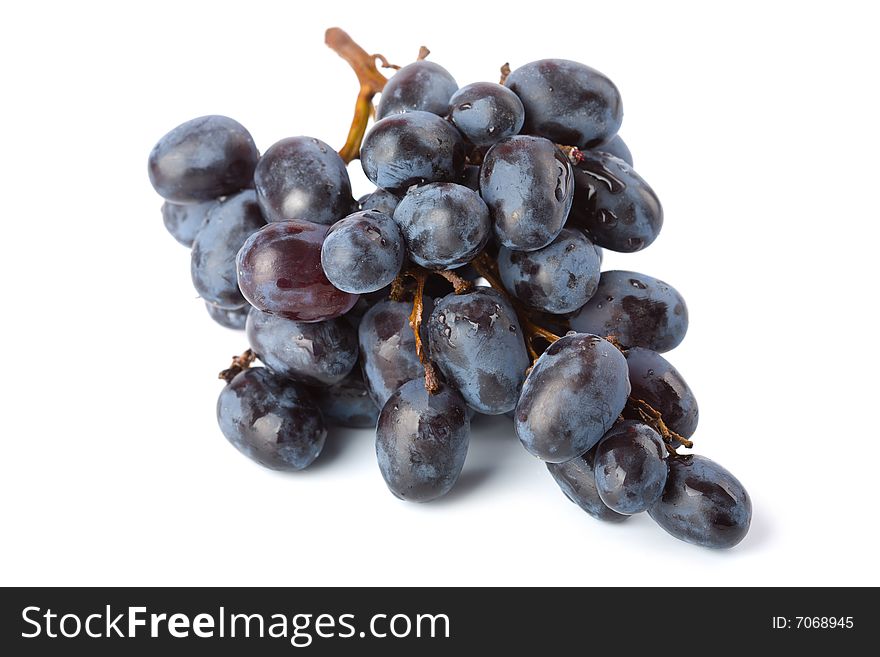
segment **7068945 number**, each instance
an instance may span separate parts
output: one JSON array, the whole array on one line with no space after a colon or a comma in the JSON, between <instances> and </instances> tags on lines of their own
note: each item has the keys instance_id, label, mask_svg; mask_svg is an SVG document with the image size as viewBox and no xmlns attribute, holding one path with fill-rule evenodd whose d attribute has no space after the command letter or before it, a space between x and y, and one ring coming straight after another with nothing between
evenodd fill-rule
<instances>
[{"instance_id":1,"label":"7068945 number","mask_svg":"<svg viewBox=\"0 0 880 657\"><path fill-rule=\"evenodd\" d=\"M797 616L795 619L795 628L800 629L834 629L838 628L847 629L851 629L855 626L853 617L803 617Z\"/></svg>"}]
</instances>

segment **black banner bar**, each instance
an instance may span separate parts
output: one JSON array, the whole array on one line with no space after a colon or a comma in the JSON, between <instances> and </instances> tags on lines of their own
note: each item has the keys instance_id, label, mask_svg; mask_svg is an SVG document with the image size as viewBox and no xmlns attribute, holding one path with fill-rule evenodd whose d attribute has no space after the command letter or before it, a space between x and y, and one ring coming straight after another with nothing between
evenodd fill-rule
<instances>
[{"instance_id":1,"label":"black banner bar","mask_svg":"<svg viewBox=\"0 0 880 657\"><path fill-rule=\"evenodd\" d=\"M632 648L674 642L668 649L684 654L761 648L776 649L845 650L880 636L872 591L853 589L676 588L517 589L217 588L22 588L2 590L0 610L0 642L6 655L33 654L67 654L74 648L90 655L118 655L142 647L167 655L192 654L193 650L211 650L228 645L265 654L358 654L366 650L395 654L448 655L452 650L483 647L520 654L566 647L591 652L605 645L629 655Z\"/></svg>"}]
</instances>

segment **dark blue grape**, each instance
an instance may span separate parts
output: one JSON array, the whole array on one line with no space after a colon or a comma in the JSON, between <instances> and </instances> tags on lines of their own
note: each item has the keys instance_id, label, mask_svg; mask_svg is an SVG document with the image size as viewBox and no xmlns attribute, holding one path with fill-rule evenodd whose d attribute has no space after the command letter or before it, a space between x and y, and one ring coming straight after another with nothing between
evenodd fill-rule
<instances>
[{"instance_id":1,"label":"dark blue grape","mask_svg":"<svg viewBox=\"0 0 880 657\"><path fill-rule=\"evenodd\" d=\"M464 168L464 170L458 181L458 183L478 193L480 192L480 166L468 164Z\"/></svg>"},{"instance_id":2,"label":"dark blue grape","mask_svg":"<svg viewBox=\"0 0 880 657\"><path fill-rule=\"evenodd\" d=\"M450 384L460 392L469 406L481 413L492 415L502 414L515 407L530 361L526 350L522 332L514 310L498 292L489 288L478 287L472 292L460 295L451 294L438 301L427 325L431 356Z\"/></svg>"},{"instance_id":3,"label":"dark blue grape","mask_svg":"<svg viewBox=\"0 0 880 657\"><path fill-rule=\"evenodd\" d=\"M353 211L355 206L348 174L344 161L329 145L315 138L300 136L281 140L267 150L257 164L254 178L258 199L268 221L300 220L325 225L330 225Z\"/></svg>"},{"instance_id":4,"label":"dark blue grape","mask_svg":"<svg viewBox=\"0 0 880 657\"><path fill-rule=\"evenodd\" d=\"M347 377L340 382L326 387L316 387L311 390L312 396L320 408L325 422L330 425L354 428L375 428L380 410L372 400L365 386L363 378L359 368L355 368Z\"/></svg>"},{"instance_id":5,"label":"dark blue grape","mask_svg":"<svg viewBox=\"0 0 880 657\"><path fill-rule=\"evenodd\" d=\"M339 221L330 228L322 246L321 257L322 268L329 281L337 288L347 292L359 294L375 292L389 285L401 270L406 249L403 237L397 225L390 216L375 210L356 212Z\"/></svg>"},{"instance_id":6,"label":"dark blue grape","mask_svg":"<svg viewBox=\"0 0 880 657\"><path fill-rule=\"evenodd\" d=\"M557 143L585 148L590 148L606 142L617 133L623 119L623 109L620 94L613 82L600 72L577 62L560 59L544 59L521 66L510 73L504 84L516 93L524 105L526 114L523 132L545 137Z\"/></svg>"},{"instance_id":7,"label":"dark blue grape","mask_svg":"<svg viewBox=\"0 0 880 657\"><path fill-rule=\"evenodd\" d=\"M594 294L598 285L601 261L598 250L582 232L564 228L557 238L546 247L532 252L514 251L502 246L497 260L500 276L507 290L530 308L554 314L562 314L574 312L584 305Z\"/></svg>"},{"instance_id":8,"label":"dark blue grape","mask_svg":"<svg viewBox=\"0 0 880 657\"><path fill-rule=\"evenodd\" d=\"M452 183L433 183L410 189L397 207L394 218L404 236L410 257L416 263L426 268L438 270L452 269L466 264L480 252L490 237L491 227L488 208L477 193L463 186Z\"/></svg>"},{"instance_id":9,"label":"dark blue grape","mask_svg":"<svg viewBox=\"0 0 880 657\"><path fill-rule=\"evenodd\" d=\"M415 111L385 118L377 122L365 137L360 153L362 166L367 178L377 186L393 192L402 192L412 185L433 182L456 180L462 174L464 163L464 144L458 131L445 120L434 114L421 111Z\"/></svg>"},{"instance_id":10,"label":"dark blue grape","mask_svg":"<svg viewBox=\"0 0 880 657\"><path fill-rule=\"evenodd\" d=\"M635 252L647 247L656 239L663 225L663 211L657 196L646 182L622 160L603 152L583 152L583 160L574 167L575 194L569 217L569 225L582 228L596 244L602 247L625 253Z\"/></svg>"},{"instance_id":11,"label":"dark blue grape","mask_svg":"<svg viewBox=\"0 0 880 657\"><path fill-rule=\"evenodd\" d=\"M487 82L480 82L468 85L458 90L449 101L449 118L459 131L474 145L484 147L489 146L504 138L518 134L523 125L525 114L523 105L518 96L509 89L499 84Z\"/></svg>"},{"instance_id":12,"label":"dark blue grape","mask_svg":"<svg viewBox=\"0 0 880 657\"><path fill-rule=\"evenodd\" d=\"M250 306L246 304L239 308L231 309L222 308L206 302L205 305L209 315L215 322L226 328L237 330L244 330Z\"/></svg>"},{"instance_id":13,"label":"dark blue grape","mask_svg":"<svg viewBox=\"0 0 880 657\"><path fill-rule=\"evenodd\" d=\"M271 469L293 471L300 470L311 464L322 450L327 433L320 411L305 389L292 382L280 379L264 368L250 368L238 374L223 390L218 398L217 413L219 425L226 438L241 452L258 463Z\"/></svg>"},{"instance_id":14,"label":"dark blue grape","mask_svg":"<svg viewBox=\"0 0 880 657\"><path fill-rule=\"evenodd\" d=\"M181 244L190 248L208 212L217 205L217 200L200 203L185 205L164 202L161 210L165 227L172 236Z\"/></svg>"},{"instance_id":15,"label":"dark blue grape","mask_svg":"<svg viewBox=\"0 0 880 657\"><path fill-rule=\"evenodd\" d=\"M617 419L626 403L630 390L625 359L618 349L600 337L586 334L568 334L548 347L537 361L525 381L515 413L515 426L518 437L529 452L543 460L556 463L565 462L582 454L594 446Z\"/></svg>"},{"instance_id":16,"label":"dark blue grape","mask_svg":"<svg viewBox=\"0 0 880 657\"><path fill-rule=\"evenodd\" d=\"M149 177L154 188L163 198L174 203L185 204L207 201L238 192L252 186L254 171L259 155L251 135L242 125L232 119L222 116L204 116L182 124L164 136L151 151L148 164Z\"/></svg>"},{"instance_id":17,"label":"dark blue grape","mask_svg":"<svg viewBox=\"0 0 880 657\"><path fill-rule=\"evenodd\" d=\"M252 309L248 315L246 330L250 346L266 366L277 375L313 385L330 385L340 382L352 371L358 360L358 348L356 332L343 318L335 318L320 322L298 322Z\"/></svg>"},{"instance_id":18,"label":"dark blue grape","mask_svg":"<svg viewBox=\"0 0 880 657\"><path fill-rule=\"evenodd\" d=\"M424 379L424 368L416 355L414 334L409 325L409 317L413 304L386 300L378 303L368 310L361 320L358 332L359 343L365 382L373 400L379 408L383 407L388 399L397 388L408 381L415 379Z\"/></svg>"},{"instance_id":19,"label":"dark blue grape","mask_svg":"<svg viewBox=\"0 0 880 657\"><path fill-rule=\"evenodd\" d=\"M450 98L458 88L456 81L446 69L431 61L421 60L400 68L389 80L382 91L377 109L377 118L382 119L393 114L414 111L424 111L439 115L446 115Z\"/></svg>"},{"instance_id":20,"label":"dark blue grape","mask_svg":"<svg viewBox=\"0 0 880 657\"><path fill-rule=\"evenodd\" d=\"M711 548L731 548L741 542L748 532L752 514L751 501L747 492L739 481L728 471L716 463L702 456L693 455L669 459L669 473L662 496L649 510L649 515L664 529L673 536L689 543Z\"/></svg>"},{"instance_id":21,"label":"dark blue grape","mask_svg":"<svg viewBox=\"0 0 880 657\"><path fill-rule=\"evenodd\" d=\"M596 485L593 465L596 447L579 456L562 463L546 463L548 470L561 489L569 499L590 515L597 519L612 522L619 522L625 520L630 516L617 513L609 508L599 496Z\"/></svg>"},{"instance_id":22,"label":"dark blue grape","mask_svg":"<svg viewBox=\"0 0 880 657\"><path fill-rule=\"evenodd\" d=\"M499 142L488 151L481 166L480 183L481 195L489 208L499 242L510 249L528 251L544 247L554 240L562 229L571 206L574 190L571 165L559 149L550 141L538 137L514 136Z\"/></svg>"},{"instance_id":23,"label":"dark blue grape","mask_svg":"<svg viewBox=\"0 0 880 657\"><path fill-rule=\"evenodd\" d=\"M617 422L603 437L597 445L594 460L594 474L597 491L603 502L615 512L628 515L644 512L658 500L663 490L667 478L666 449L662 439L651 427L636 421Z\"/></svg>"},{"instance_id":24,"label":"dark blue grape","mask_svg":"<svg viewBox=\"0 0 880 657\"><path fill-rule=\"evenodd\" d=\"M406 501L427 502L448 493L457 480L465 461L469 439L469 422L464 401L459 394L448 386L444 386L435 394L427 394L423 380L413 380L404 384L390 397L380 413L377 430L376 451L380 470L391 492L397 497Z\"/></svg>"},{"instance_id":25,"label":"dark blue grape","mask_svg":"<svg viewBox=\"0 0 880 657\"><path fill-rule=\"evenodd\" d=\"M595 296L569 321L573 330L605 336L614 336L624 347L642 347L662 353L671 350L683 340L688 328L688 311L685 303L678 291L664 282L649 276L633 272L617 270L602 272Z\"/></svg>"},{"instance_id":26,"label":"dark blue grape","mask_svg":"<svg viewBox=\"0 0 880 657\"><path fill-rule=\"evenodd\" d=\"M619 135L615 135L610 141L597 147L593 150L607 153L624 161L631 167L633 167L633 160L632 155L628 147Z\"/></svg>"},{"instance_id":27,"label":"dark blue grape","mask_svg":"<svg viewBox=\"0 0 880 657\"><path fill-rule=\"evenodd\" d=\"M201 297L206 301L222 308L234 309L246 304L238 286L236 271L236 255L249 236L266 224L253 191L248 190L230 197L212 209L207 215L194 241L191 256L191 272L193 284Z\"/></svg>"},{"instance_id":28,"label":"dark blue grape","mask_svg":"<svg viewBox=\"0 0 880 657\"><path fill-rule=\"evenodd\" d=\"M392 216L400 200L398 196L384 189L378 188L373 192L363 196L358 200L358 209L361 211L372 210L376 210Z\"/></svg>"},{"instance_id":29,"label":"dark blue grape","mask_svg":"<svg viewBox=\"0 0 880 657\"><path fill-rule=\"evenodd\" d=\"M321 249L328 227L316 224L290 221L271 223L250 237L241 248L237 256L238 283L244 297L256 308L297 321L309 322L326 320L343 315L355 305L359 296L338 290L327 280L320 263Z\"/></svg>"},{"instance_id":30,"label":"dark blue grape","mask_svg":"<svg viewBox=\"0 0 880 657\"><path fill-rule=\"evenodd\" d=\"M661 414L668 428L686 438L690 438L695 432L699 417L699 410L695 396L681 374L662 356L654 351L634 346L625 352L633 397L644 401Z\"/></svg>"}]
</instances>

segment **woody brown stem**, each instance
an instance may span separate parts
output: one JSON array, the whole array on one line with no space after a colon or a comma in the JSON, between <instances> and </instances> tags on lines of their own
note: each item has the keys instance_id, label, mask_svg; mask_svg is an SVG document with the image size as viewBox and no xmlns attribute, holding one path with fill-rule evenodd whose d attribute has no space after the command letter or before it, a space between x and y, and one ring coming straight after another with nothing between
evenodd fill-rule
<instances>
[{"instance_id":1,"label":"woody brown stem","mask_svg":"<svg viewBox=\"0 0 880 657\"><path fill-rule=\"evenodd\" d=\"M440 383L435 369L427 355L421 336L421 328L423 319L424 303L424 289L428 274L426 270L419 268L412 268L406 271L405 275L415 280L416 284L416 289L413 302L413 308L409 318L409 323L414 335L417 356L425 369L425 387L429 394L434 394L439 391Z\"/></svg>"},{"instance_id":2,"label":"woody brown stem","mask_svg":"<svg viewBox=\"0 0 880 657\"><path fill-rule=\"evenodd\" d=\"M339 28L329 28L325 34L325 43L349 64L357 76L360 85L351 126L345 143L338 153L347 164L357 158L369 119L373 111L372 98L383 89L388 80L378 70L375 63L378 58L386 65L388 61L380 55L371 55L355 42L346 32Z\"/></svg>"},{"instance_id":3,"label":"woody brown stem","mask_svg":"<svg viewBox=\"0 0 880 657\"><path fill-rule=\"evenodd\" d=\"M501 73L500 77L499 84L504 85L511 71L510 65L506 61L500 68L500 73Z\"/></svg>"},{"instance_id":4,"label":"woody brown stem","mask_svg":"<svg viewBox=\"0 0 880 657\"><path fill-rule=\"evenodd\" d=\"M232 381L238 374L249 368L256 359L256 354L250 349L248 349L239 356L233 356L230 367L220 372L218 378L223 380L228 383Z\"/></svg>"},{"instance_id":5,"label":"woody brown stem","mask_svg":"<svg viewBox=\"0 0 880 657\"><path fill-rule=\"evenodd\" d=\"M473 290L474 286L473 282L461 277L450 270L442 270L433 272L445 279L453 285L454 291L456 295L464 294Z\"/></svg>"}]
</instances>

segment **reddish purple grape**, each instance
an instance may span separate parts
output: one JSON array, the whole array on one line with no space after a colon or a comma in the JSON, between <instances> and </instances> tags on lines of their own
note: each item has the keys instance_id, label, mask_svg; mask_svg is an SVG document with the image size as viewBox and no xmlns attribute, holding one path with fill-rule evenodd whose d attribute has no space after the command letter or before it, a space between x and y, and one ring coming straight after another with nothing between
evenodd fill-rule
<instances>
[{"instance_id":1,"label":"reddish purple grape","mask_svg":"<svg viewBox=\"0 0 880 657\"><path fill-rule=\"evenodd\" d=\"M329 227L305 222L286 221L271 223L249 237L239 252L237 260L238 281L242 294L253 306L265 312L282 316L300 322L322 321L343 315L354 306L359 296L338 290L327 279L321 266L321 248Z\"/></svg>"}]
</instances>

